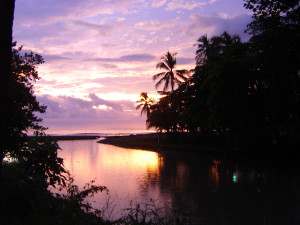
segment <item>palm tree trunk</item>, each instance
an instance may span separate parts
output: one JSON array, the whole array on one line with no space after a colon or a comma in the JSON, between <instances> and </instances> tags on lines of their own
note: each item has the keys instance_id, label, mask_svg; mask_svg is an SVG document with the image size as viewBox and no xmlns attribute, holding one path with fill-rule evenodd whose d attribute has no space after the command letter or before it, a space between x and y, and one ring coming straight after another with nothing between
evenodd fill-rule
<instances>
[{"instance_id":1,"label":"palm tree trunk","mask_svg":"<svg viewBox=\"0 0 300 225\"><path fill-rule=\"evenodd\" d=\"M7 130L7 119L9 115L8 112L8 96L9 98L8 92L10 89L11 68L12 52L12 34L13 20L14 14L15 0L0 0L0 23L2 40L0 42L0 52L1 50L0 59L1 65L0 74L1 72L0 93L1 106L0 109L0 177L1 179L2 168L2 164L4 156L6 136L8 135Z\"/></svg>"}]
</instances>

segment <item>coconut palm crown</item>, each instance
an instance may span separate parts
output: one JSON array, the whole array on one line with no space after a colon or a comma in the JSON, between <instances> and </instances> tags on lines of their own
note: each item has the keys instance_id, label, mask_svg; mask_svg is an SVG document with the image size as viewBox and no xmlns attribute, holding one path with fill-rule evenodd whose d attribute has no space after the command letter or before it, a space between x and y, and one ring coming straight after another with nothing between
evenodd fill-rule
<instances>
[{"instance_id":1,"label":"coconut palm crown","mask_svg":"<svg viewBox=\"0 0 300 225\"><path fill-rule=\"evenodd\" d=\"M156 68L165 70L165 72L162 72L157 74L152 77L155 82L158 78L159 80L155 86L157 88L164 83L164 86L163 91L169 90L167 89L171 86L171 90L174 91L175 84L179 85L184 82L188 80L189 75L189 71L184 69L180 70L175 70L176 64L176 57L175 57L177 53L170 53L169 50L166 54L161 57L160 61L156 66Z\"/></svg>"},{"instance_id":2,"label":"coconut palm crown","mask_svg":"<svg viewBox=\"0 0 300 225\"><path fill-rule=\"evenodd\" d=\"M152 96L150 99L147 93L148 92L143 92L140 94L140 98L137 102L136 100L136 103L139 103L136 108L137 111L138 109L142 108L141 111L141 117L144 114L148 115L147 116L147 118L150 113L150 106L154 103L154 99Z\"/></svg>"}]
</instances>

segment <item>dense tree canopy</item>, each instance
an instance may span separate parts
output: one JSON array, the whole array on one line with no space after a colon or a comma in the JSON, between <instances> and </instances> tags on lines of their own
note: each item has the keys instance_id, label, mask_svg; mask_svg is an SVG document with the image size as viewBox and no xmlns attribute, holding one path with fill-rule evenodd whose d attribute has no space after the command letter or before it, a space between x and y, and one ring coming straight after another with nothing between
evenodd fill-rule
<instances>
[{"instance_id":1,"label":"dense tree canopy","mask_svg":"<svg viewBox=\"0 0 300 225\"><path fill-rule=\"evenodd\" d=\"M10 116L7 119L7 125L5 128L7 135L5 140L2 144L2 151L6 154L8 153L13 155L17 154L25 142L24 138L27 136L27 131L32 130L31 132L43 130L43 128L38 123L42 120L34 113L41 113L45 112L46 107L39 104L34 95L32 82L34 82L39 79L36 67L43 62L43 58L39 55L31 53L21 53L22 47L16 48L14 43L14 47L12 53L12 69L11 80L12 84L10 89L7 103L5 107Z\"/></svg>"},{"instance_id":2,"label":"dense tree canopy","mask_svg":"<svg viewBox=\"0 0 300 225\"><path fill-rule=\"evenodd\" d=\"M232 36L227 32L208 38L206 34L197 39L196 66L193 74L189 80L179 86L179 88L161 98L156 104L152 105L146 123L148 128L153 127L160 131L173 132L205 132L214 133L226 143L241 146L284 146L298 143L300 118L300 82L299 78L300 62L300 36L299 1L275 1L245 0L245 7L253 11L253 20L248 26L247 32L252 35L251 39L244 44L236 34Z\"/></svg>"},{"instance_id":3,"label":"dense tree canopy","mask_svg":"<svg viewBox=\"0 0 300 225\"><path fill-rule=\"evenodd\" d=\"M37 66L44 62L42 56L31 52L29 53L22 51L22 47L16 47L16 43L13 44L10 82L11 80L11 86L9 90L6 104L4 105L9 115L6 119L5 134L5 138L1 144L1 150L2 154L1 161L1 165L4 156L13 157L23 166L28 175L43 181L45 189L49 185L61 184L64 185L66 172L63 166L63 160L57 157L57 151L59 147L53 138L46 136L44 132L45 128L39 124L42 120L37 114L45 112L46 106L39 104L34 94L33 87L33 83L39 79ZM33 133L36 137L29 139L27 133Z\"/></svg>"}]
</instances>

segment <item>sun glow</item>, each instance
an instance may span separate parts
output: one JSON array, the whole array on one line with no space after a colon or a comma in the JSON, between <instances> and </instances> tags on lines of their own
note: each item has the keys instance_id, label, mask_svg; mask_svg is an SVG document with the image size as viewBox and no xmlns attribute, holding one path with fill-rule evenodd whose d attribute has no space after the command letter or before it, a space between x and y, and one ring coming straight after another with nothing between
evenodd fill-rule
<instances>
[{"instance_id":1,"label":"sun glow","mask_svg":"<svg viewBox=\"0 0 300 225\"><path fill-rule=\"evenodd\" d=\"M97 106L93 106L93 109L98 109L107 111L112 110L112 107L111 107L104 105L99 105Z\"/></svg>"},{"instance_id":2,"label":"sun glow","mask_svg":"<svg viewBox=\"0 0 300 225\"><path fill-rule=\"evenodd\" d=\"M139 98L140 93L130 94L126 93L113 92L109 93L97 94L97 96L106 100L111 100L115 101L122 100L127 100L131 101L136 102ZM162 96L163 95L156 94L149 94L149 97L153 97L157 102Z\"/></svg>"},{"instance_id":3,"label":"sun glow","mask_svg":"<svg viewBox=\"0 0 300 225\"><path fill-rule=\"evenodd\" d=\"M134 151L134 155L133 153L131 158L132 162L132 163L138 167L142 167L145 166L148 168L153 168L153 169L158 167L158 156L156 152L142 151Z\"/></svg>"}]
</instances>

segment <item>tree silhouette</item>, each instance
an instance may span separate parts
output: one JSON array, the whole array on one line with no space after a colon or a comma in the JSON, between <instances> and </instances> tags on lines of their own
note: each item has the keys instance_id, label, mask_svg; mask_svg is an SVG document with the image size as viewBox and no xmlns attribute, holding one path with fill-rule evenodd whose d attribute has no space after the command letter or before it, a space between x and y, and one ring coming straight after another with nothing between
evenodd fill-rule
<instances>
[{"instance_id":1,"label":"tree silhouette","mask_svg":"<svg viewBox=\"0 0 300 225\"><path fill-rule=\"evenodd\" d=\"M2 164L2 160L4 156L5 146L7 139L9 136L7 129L8 124L7 120L10 116L9 111L6 106L9 102L8 97L11 95L8 93L11 89L11 80L10 82L11 74L11 68L12 50L11 46L12 40L12 30L13 24L14 10L15 0L0 0L0 13L1 35L1 39L0 46L1 52L0 56L1 66L1 71L0 94L1 101L0 114L0 128L1 126L0 133L0 174L1 172Z\"/></svg>"},{"instance_id":2,"label":"tree silhouette","mask_svg":"<svg viewBox=\"0 0 300 225\"><path fill-rule=\"evenodd\" d=\"M175 70L176 64L176 59L175 57L177 53L170 53L169 51L164 55L162 56L160 60L161 60L156 66L156 68L167 70L164 72L162 72L153 76L153 80L155 81L160 78L160 80L156 83L155 87L157 88L162 84L164 83L164 86L163 91L169 90L168 89L170 85L173 92L175 84L179 85L183 82L187 81L189 73L189 71L184 69L182 70Z\"/></svg>"},{"instance_id":3,"label":"tree silhouette","mask_svg":"<svg viewBox=\"0 0 300 225\"><path fill-rule=\"evenodd\" d=\"M197 46L198 49L196 51L196 57L195 57L197 65L203 65L205 64L210 60L214 61L221 58L220 57L224 54L224 48L227 48L233 45L235 45L241 43L241 39L238 35L234 35L232 36L226 31L221 34L221 35L217 36L213 36L213 37L209 39L206 35L201 36L197 41L197 43L193 46Z\"/></svg>"},{"instance_id":4,"label":"tree silhouette","mask_svg":"<svg viewBox=\"0 0 300 225\"><path fill-rule=\"evenodd\" d=\"M140 94L140 98L137 102L136 100L136 103L139 103L136 108L137 111L138 109L142 108L141 110L141 114L142 116L145 112L147 118L150 113L150 106L154 103L154 99L152 96L150 99L147 93L148 92L143 92Z\"/></svg>"},{"instance_id":5,"label":"tree silhouette","mask_svg":"<svg viewBox=\"0 0 300 225\"><path fill-rule=\"evenodd\" d=\"M196 46L197 46L196 55L195 60L196 58L196 62L199 66L199 64L203 64L206 63L207 57L207 53L209 45L209 38L208 40L207 35L203 35L197 40L197 44L193 45Z\"/></svg>"},{"instance_id":6,"label":"tree silhouette","mask_svg":"<svg viewBox=\"0 0 300 225\"><path fill-rule=\"evenodd\" d=\"M15 48L16 43L14 41L13 45L10 82L10 90L7 102L3 106L7 111L9 116L6 119L6 126L4 127L6 134L6 140L1 143L1 149L0 160L2 164L3 157L9 154L9 155L16 158L23 153L27 140L27 133L29 130L34 132L36 131L40 132L46 129L38 124L43 120L36 114L39 113L44 113L47 107L39 104L34 94L33 87L34 82L39 79L37 68L37 66L44 62L41 55L30 53L22 53L22 47Z\"/></svg>"}]
</instances>

